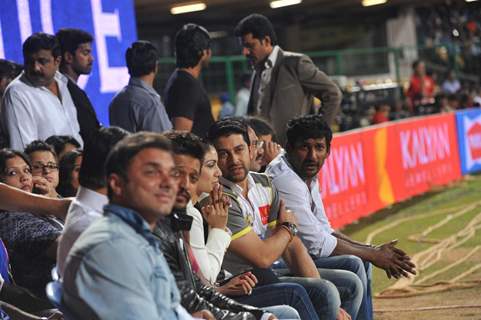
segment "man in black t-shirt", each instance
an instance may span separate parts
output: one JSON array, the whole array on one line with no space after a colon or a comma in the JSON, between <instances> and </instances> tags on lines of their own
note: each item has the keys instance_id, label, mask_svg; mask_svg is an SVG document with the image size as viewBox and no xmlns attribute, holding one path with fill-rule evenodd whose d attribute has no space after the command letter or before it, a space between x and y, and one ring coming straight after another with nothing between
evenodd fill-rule
<instances>
[{"instance_id":1,"label":"man in black t-shirt","mask_svg":"<svg viewBox=\"0 0 481 320\"><path fill-rule=\"evenodd\" d=\"M209 128L214 122L211 110L210 102L206 92L199 78L203 67L207 66L211 58L210 37L206 29L196 24L186 24L177 32L175 41L176 51L176 69L169 78L164 91L164 100L167 112L173 124L174 130L179 130L190 131L201 137L205 136Z\"/></svg>"},{"instance_id":2,"label":"man in black t-shirt","mask_svg":"<svg viewBox=\"0 0 481 320\"><path fill-rule=\"evenodd\" d=\"M84 142L92 138L92 135L97 131L100 126L95 110L85 91L80 88L77 84L80 75L87 75L91 73L94 60L92 52L92 47L93 37L85 31L78 29L67 28L59 30L55 35L60 44L62 57L59 69L61 73L67 76L68 80L67 87L71 95L72 99L77 111L77 116L80 129L80 134Z\"/></svg>"}]
</instances>

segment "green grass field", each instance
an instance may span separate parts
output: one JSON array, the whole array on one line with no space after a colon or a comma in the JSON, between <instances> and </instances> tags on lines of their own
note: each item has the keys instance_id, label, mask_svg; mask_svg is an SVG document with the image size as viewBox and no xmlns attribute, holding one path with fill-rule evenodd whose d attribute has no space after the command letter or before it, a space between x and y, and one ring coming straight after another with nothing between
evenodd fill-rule
<instances>
[{"instance_id":1,"label":"green grass field","mask_svg":"<svg viewBox=\"0 0 481 320\"><path fill-rule=\"evenodd\" d=\"M446 224L432 230L425 238L429 239L442 240L460 231L466 231L468 223L481 213L481 205L477 205L463 214L455 216L457 212L481 201L481 175L468 177L452 185L435 190L378 212L360 221L345 228L343 232L356 240L365 241L369 234L386 226L410 218L414 218L382 231L372 239L372 244L379 244L395 239L399 239L398 246L407 252L411 256L431 247L435 244L409 240L410 236L418 235L447 218L452 217ZM438 261L421 272L415 279L415 283L436 271L466 256L468 252L477 246L481 245L481 227L473 231L471 238L457 247L443 253ZM481 265L481 249L464 262L428 280L424 284L430 284L437 281L449 280L464 272L473 266ZM373 281L373 292L378 293L394 284L395 280L389 280L381 269L374 268ZM461 280L481 279L481 271L477 270Z\"/></svg>"}]
</instances>

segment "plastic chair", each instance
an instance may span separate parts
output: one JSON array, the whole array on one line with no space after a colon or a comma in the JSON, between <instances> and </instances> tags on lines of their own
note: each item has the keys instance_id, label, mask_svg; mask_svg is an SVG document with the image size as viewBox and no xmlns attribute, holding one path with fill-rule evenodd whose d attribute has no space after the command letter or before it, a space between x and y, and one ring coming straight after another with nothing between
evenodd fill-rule
<instances>
[{"instance_id":1,"label":"plastic chair","mask_svg":"<svg viewBox=\"0 0 481 320\"><path fill-rule=\"evenodd\" d=\"M62 295L63 291L61 282L59 281L55 281L48 283L46 287L46 291L47 297L52 304L58 309L62 311Z\"/></svg>"},{"instance_id":2,"label":"plastic chair","mask_svg":"<svg viewBox=\"0 0 481 320\"><path fill-rule=\"evenodd\" d=\"M76 319L68 310L64 304L63 303L63 291L62 282L57 280L52 282L48 283L46 287L46 291L47 297L54 307L58 309L59 311L63 313L64 320L72 320Z\"/></svg>"}]
</instances>

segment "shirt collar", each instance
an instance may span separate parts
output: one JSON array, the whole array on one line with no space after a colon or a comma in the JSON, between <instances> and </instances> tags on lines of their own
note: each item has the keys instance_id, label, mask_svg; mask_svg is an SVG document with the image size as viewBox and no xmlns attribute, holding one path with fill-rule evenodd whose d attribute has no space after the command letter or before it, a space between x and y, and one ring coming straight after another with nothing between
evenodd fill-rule
<instances>
[{"instance_id":1,"label":"shirt collar","mask_svg":"<svg viewBox=\"0 0 481 320\"><path fill-rule=\"evenodd\" d=\"M150 93L151 94L156 96L160 96L159 95L155 90L154 88L150 86L142 80L140 78L132 77L131 77L129 81L129 85L134 86L140 87L144 89Z\"/></svg>"},{"instance_id":2,"label":"shirt collar","mask_svg":"<svg viewBox=\"0 0 481 320\"><path fill-rule=\"evenodd\" d=\"M268 57L266 61L264 63L264 69L269 69L274 67L277 61L277 59L280 48L279 46L275 45L271 53Z\"/></svg>"},{"instance_id":3,"label":"shirt collar","mask_svg":"<svg viewBox=\"0 0 481 320\"><path fill-rule=\"evenodd\" d=\"M108 200L107 196L104 195L88 188L81 186L79 186L76 197L81 203L87 206L91 209L98 212L102 212L103 208L107 203L108 205Z\"/></svg>"},{"instance_id":4,"label":"shirt collar","mask_svg":"<svg viewBox=\"0 0 481 320\"><path fill-rule=\"evenodd\" d=\"M54 79L59 85L66 86L68 82L68 78L64 75L58 71L57 70L54 76ZM32 84L26 75L25 71L22 71L22 72L19 77L21 81L29 85L30 86L37 88L44 88L48 90L45 86L41 86L39 87Z\"/></svg>"},{"instance_id":5,"label":"shirt collar","mask_svg":"<svg viewBox=\"0 0 481 320\"><path fill-rule=\"evenodd\" d=\"M301 178L295 171L291 164L289 162L287 158L287 153L285 153L281 155L281 158L280 158L283 164L285 170L290 170L292 175L294 175L302 181L303 181L303 183L307 185L306 181ZM318 179L318 175L317 175L312 179L311 183L311 187L312 186L316 183Z\"/></svg>"},{"instance_id":6,"label":"shirt collar","mask_svg":"<svg viewBox=\"0 0 481 320\"><path fill-rule=\"evenodd\" d=\"M220 177L219 180L220 183L224 186L229 189L233 192L238 195L242 195L243 189L243 188L236 184L222 177ZM255 184L255 183L250 173L249 172L247 176L248 184L248 189L251 189Z\"/></svg>"},{"instance_id":7,"label":"shirt collar","mask_svg":"<svg viewBox=\"0 0 481 320\"><path fill-rule=\"evenodd\" d=\"M124 222L131 227L138 233L148 241L153 247L158 247L158 241L151 231L147 222L135 211L129 208L113 204L108 204L104 206L104 214L107 215L111 214L116 216L120 218Z\"/></svg>"}]
</instances>

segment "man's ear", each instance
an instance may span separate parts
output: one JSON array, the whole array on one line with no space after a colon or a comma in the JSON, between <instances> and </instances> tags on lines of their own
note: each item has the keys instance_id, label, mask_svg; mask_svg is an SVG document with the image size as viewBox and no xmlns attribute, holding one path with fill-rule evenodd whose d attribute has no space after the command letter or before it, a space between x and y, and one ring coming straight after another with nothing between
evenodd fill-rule
<instances>
[{"instance_id":1,"label":"man's ear","mask_svg":"<svg viewBox=\"0 0 481 320\"><path fill-rule=\"evenodd\" d=\"M72 63L74 59L74 55L68 51L64 53L63 56L64 63L70 64Z\"/></svg>"},{"instance_id":2,"label":"man's ear","mask_svg":"<svg viewBox=\"0 0 481 320\"><path fill-rule=\"evenodd\" d=\"M107 179L107 183L111 191L112 195L113 196L117 197L122 197L124 190L125 182L123 178L119 175L114 173L111 173Z\"/></svg>"},{"instance_id":3,"label":"man's ear","mask_svg":"<svg viewBox=\"0 0 481 320\"><path fill-rule=\"evenodd\" d=\"M265 36L262 41L264 42L264 45L268 45L272 46L272 41L270 37L271 36Z\"/></svg>"},{"instance_id":4,"label":"man's ear","mask_svg":"<svg viewBox=\"0 0 481 320\"><path fill-rule=\"evenodd\" d=\"M256 155L256 146L251 143L251 144L248 145L249 154L249 158L251 161L255 160L256 156L255 153Z\"/></svg>"},{"instance_id":5,"label":"man's ear","mask_svg":"<svg viewBox=\"0 0 481 320\"><path fill-rule=\"evenodd\" d=\"M56 57L54 57L54 65L56 65L58 67L62 61L62 56L60 55Z\"/></svg>"}]
</instances>

